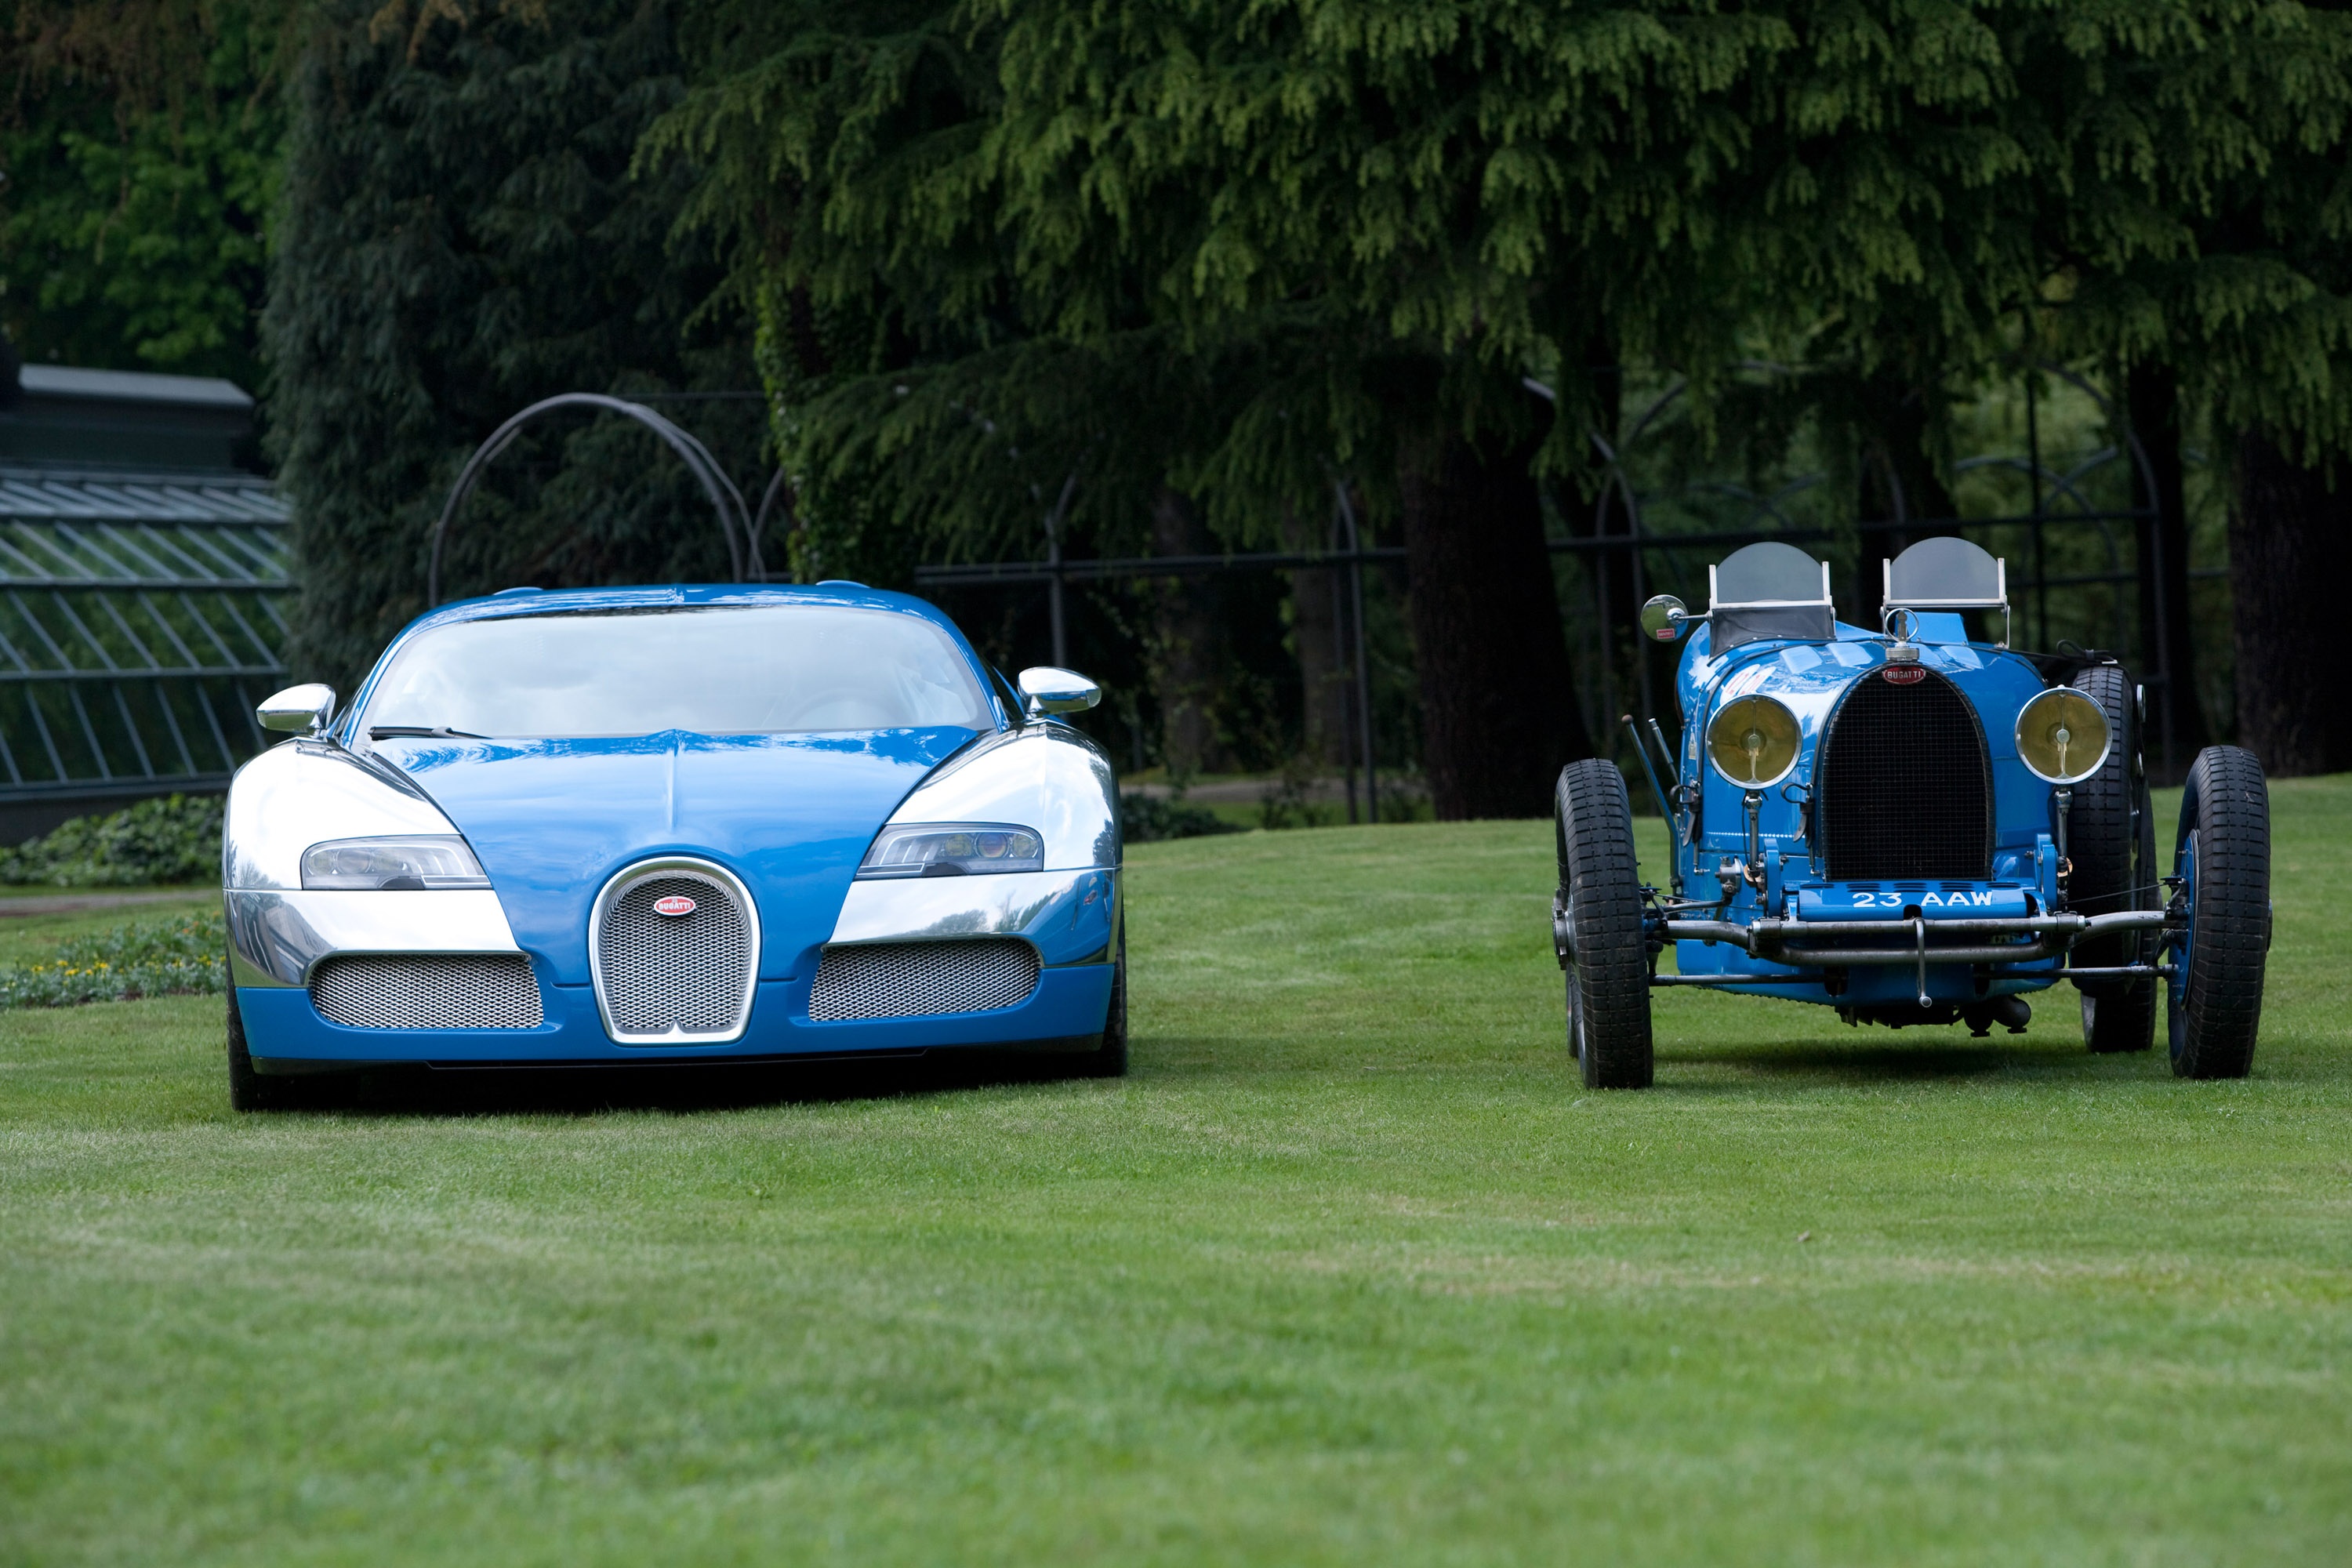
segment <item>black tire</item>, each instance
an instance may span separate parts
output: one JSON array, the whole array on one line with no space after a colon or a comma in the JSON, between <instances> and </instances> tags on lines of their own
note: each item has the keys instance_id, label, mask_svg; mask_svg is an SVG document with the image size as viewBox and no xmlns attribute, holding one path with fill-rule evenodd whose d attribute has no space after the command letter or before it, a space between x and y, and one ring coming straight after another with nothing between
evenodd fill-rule
<instances>
[{"instance_id":1,"label":"black tire","mask_svg":"<svg viewBox=\"0 0 2352 1568\"><path fill-rule=\"evenodd\" d=\"M1654 1068L1648 967L1636 857L1622 774L1610 763L1595 759L1571 764L1561 772L1556 789L1556 818L1559 867L1559 900L1568 940L1565 956L1568 1042L1588 1088L1643 1088L1653 1084Z\"/></svg>"},{"instance_id":2,"label":"black tire","mask_svg":"<svg viewBox=\"0 0 2352 1568\"><path fill-rule=\"evenodd\" d=\"M257 1112L284 1108L283 1082L256 1073L248 1052L233 973L226 986L226 1037L229 1105L235 1112Z\"/></svg>"},{"instance_id":3,"label":"black tire","mask_svg":"<svg viewBox=\"0 0 2352 1568\"><path fill-rule=\"evenodd\" d=\"M2126 670L2107 664L2084 669L2071 683L2102 706L2115 741L2099 773L2074 787L2068 818L2069 908L2085 915L2159 908L2152 817L2141 757L2137 694ZM2143 980L2096 979L2077 981L2086 1047L2098 1054L2147 1050L2152 1046L2159 997L2154 977ZM2074 950L2069 962L2079 967L2115 967L2152 962L2157 950L2153 932L2126 932L2084 942Z\"/></svg>"},{"instance_id":4,"label":"black tire","mask_svg":"<svg viewBox=\"0 0 2352 1568\"><path fill-rule=\"evenodd\" d=\"M1127 953L1122 923L1114 971L1114 980L1100 1046L1083 1058L1076 1076L1097 1078L1119 1078L1128 1075L1129 1061L1127 998Z\"/></svg>"},{"instance_id":5,"label":"black tire","mask_svg":"<svg viewBox=\"0 0 2352 1568\"><path fill-rule=\"evenodd\" d=\"M2242 748L2215 746L2200 752L2191 767L2183 797L2176 872L2186 879L2181 891L2188 921L2186 946L2172 954L2177 973L2169 991L2168 1033L2172 1068L2177 1076L2194 1079L2236 1079L2248 1075L2258 1032L2271 927L2269 827L2266 781L2257 758Z\"/></svg>"}]
</instances>

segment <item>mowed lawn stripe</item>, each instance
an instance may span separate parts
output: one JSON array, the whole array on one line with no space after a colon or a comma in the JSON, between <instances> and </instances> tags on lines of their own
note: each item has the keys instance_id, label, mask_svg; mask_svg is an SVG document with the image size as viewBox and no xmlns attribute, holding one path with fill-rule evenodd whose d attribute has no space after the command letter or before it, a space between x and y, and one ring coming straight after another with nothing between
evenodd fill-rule
<instances>
[{"instance_id":1,"label":"mowed lawn stripe","mask_svg":"<svg viewBox=\"0 0 2352 1568\"><path fill-rule=\"evenodd\" d=\"M2343 940L2324 923L2352 871L2352 780L2277 784L2279 932L2255 1077L2242 1084L2178 1084L2160 1057L2088 1058L2066 989L2040 996L2029 1035L1846 1029L1826 1008L1675 992L1659 996L1660 1087L1645 1094L1588 1094L1561 1050L1559 978L1549 950L1549 826L1521 822L1295 831L1130 849L1136 1074L1118 1083L1013 1083L879 1096L856 1080L794 1100L753 1083L687 1102L627 1085L561 1102L454 1084L437 1107L389 1099L352 1113L235 1119L224 1110L217 998L0 1015L0 1562L602 1563L1465 1562L2338 1562L2352 1532L2352 1042Z\"/></svg>"}]
</instances>

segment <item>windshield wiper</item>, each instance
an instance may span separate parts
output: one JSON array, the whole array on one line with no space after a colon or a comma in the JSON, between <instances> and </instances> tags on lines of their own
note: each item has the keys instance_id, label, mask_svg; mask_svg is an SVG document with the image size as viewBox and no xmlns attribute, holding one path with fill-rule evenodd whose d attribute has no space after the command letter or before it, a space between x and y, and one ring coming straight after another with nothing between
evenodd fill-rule
<instances>
[{"instance_id":1,"label":"windshield wiper","mask_svg":"<svg viewBox=\"0 0 2352 1568\"><path fill-rule=\"evenodd\" d=\"M397 737L488 739L492 737L443 727L387 725L371 727L368 731L370 739L377 741Z\"/></svg>"}]
</instances>

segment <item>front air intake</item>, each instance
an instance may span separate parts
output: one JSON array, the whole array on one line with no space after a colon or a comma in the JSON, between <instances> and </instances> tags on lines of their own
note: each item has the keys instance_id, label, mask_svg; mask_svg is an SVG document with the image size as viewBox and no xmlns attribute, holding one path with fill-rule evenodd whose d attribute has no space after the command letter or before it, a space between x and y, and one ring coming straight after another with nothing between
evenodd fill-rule
<instances>
[{"instance_id":1,"label":"front air intake","mask_svg":"<svg viewBox=\"0 0 2352 1568\"><path fill-rule=\"evenodd\" d=\"M329 958L316 968L310 984L313 1004L321 1016L346 1027L374 1029L514 1029L540 1027L543 1021L542 1001L528 958L520 954L393 954Z\"/></svg>"},{"instance_id":2,"label":"front air intake","mask_svg":"<svg viewBox=\"0 0 2352 1568\"><path fill-rule=\"evenodd\" d=\"M759 927L747 890L729 872L709 862L678 858L642 863L617 875L599 896L591 922L592 980L608 1035L621 1044L717 1044L738 1038L746 1028L756 983Z\"/></svg>"},{"instance_id":3,"label":"front air intake","mask_svg":"<svg viewBox=\"0 0 2352 1568\"><path fill-rule=\"evenodd\" d=\"M1990 876L1992 842L1992 794L1986 741L1974 709L1957 687L1940 674L1915 666L1884 666L1856 679L1832 716L1822 745L1814 788L1815 821L1827 877L1833 881L1980 880ZM1886 679L1889 670L1917 673L1905 684Z\"/></svg>"},{"instance_id":4,"label":"front air intake","mask_svg":"<svg viewBox=\"0 0 2352 1568\"><path fill-rule=\"evenodd\" d=\"M994 1010L1020 1004L1034 992L1041 971L1037 951L1025 941L993 939L862 945L831 948L824 953L813 987L809 1016L817 1021L891 1018Z\"/></svg>"}]
</instances>

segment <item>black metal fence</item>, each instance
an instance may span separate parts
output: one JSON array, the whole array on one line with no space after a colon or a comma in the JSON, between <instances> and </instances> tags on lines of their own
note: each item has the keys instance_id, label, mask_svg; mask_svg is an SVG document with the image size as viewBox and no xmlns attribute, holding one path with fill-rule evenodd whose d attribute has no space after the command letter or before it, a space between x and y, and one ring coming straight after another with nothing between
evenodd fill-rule
<instances>
[{"instance_id":1,"label":"black metal fence","mask_svg":"<svg viewBox=\"0 0 2352 1568\"><path fill-rule=\"evenodd\" d=\"M2151 498L2159 494L2147 455L2094 382L2063 366L2029 367L2008 389L2024 415L2021 450L1976 452L1950 464L1951 488L1990 504L1951 517L1916 515L1893 472L1880 475L1893 515L1848 521L1833 518L1828 477L1819 470L1783 472L1760 484L1716 477L1659 475L1642 454L1683 395L1680 384L1657 391L1616 441L1591 437L1607 479L1592 507L1561 514L1549 548L1573 563L1566 602L1583 613L1570 615L1588 733L1614 745L1620 711L1662 717L1655 658L1632 632L1636 607L1654 592L1669 591L1703 605L1706 564L1736 547L1767 538L1796 543L1832 562L1845 619L1875 625L1878 590L1874 563L1922 536L1958 532L2009 558L2015 640L2048 650L2066 636L2150 659L2137 674L2154 697L2172 685L2164 617L2188 609L2140 588L2144 578L2162 582L2161 538ZM1345 572L1342 662L1350 676L1347 779L1350 820L1357 819L1355 775L1361 769L1370 815L1378 815L1362 584L1366 565L1402 566L1403 549L1364 544L1344 485L1336 486L1330 548L1318 552L1240 552L1213 555L1066 559L1049 519L1044 559L918 567L918 587L1043 587L1048 596L1055 662L1066 660L1062 600L1069 584L1318 569ZM2045 378L2108 438L2058 457L2045 448ZM2152 763L2174 776L2182 765L2167 701L2150 700ZM2194 577L2222 575L2222 567L2190 572ZM2021 489L2022 506L2001 502ZM2156 621L2141 626L2144 603Z\"/></svg>"}]
</instances>

